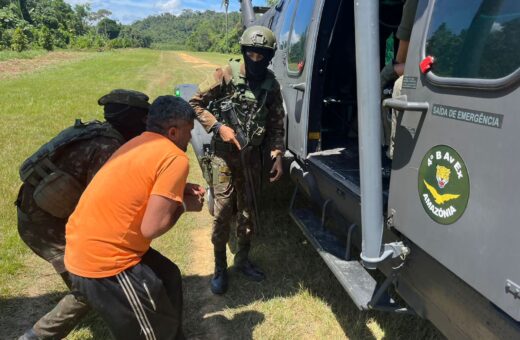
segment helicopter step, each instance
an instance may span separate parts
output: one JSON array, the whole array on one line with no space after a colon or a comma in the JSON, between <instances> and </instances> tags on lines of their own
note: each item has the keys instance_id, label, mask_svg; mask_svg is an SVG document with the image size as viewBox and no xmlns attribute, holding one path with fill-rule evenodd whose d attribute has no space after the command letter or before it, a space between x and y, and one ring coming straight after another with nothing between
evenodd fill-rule
<instances>
[{"instance_id":1,"label":"helicopter step","mask_svg":"<svg viewBox=\"0 0 520 340\"><path fill-rule=\"evenodd\" d=\"M320 220L309 210L291 208L290 214L294 221L295 221L326 263L360 310L365 310L372 309L370 303L378 287L377 282L357 260L345 260L348 257L346 245L342 244L334 235L323 228Z\"/></svg>"}]
</instances>

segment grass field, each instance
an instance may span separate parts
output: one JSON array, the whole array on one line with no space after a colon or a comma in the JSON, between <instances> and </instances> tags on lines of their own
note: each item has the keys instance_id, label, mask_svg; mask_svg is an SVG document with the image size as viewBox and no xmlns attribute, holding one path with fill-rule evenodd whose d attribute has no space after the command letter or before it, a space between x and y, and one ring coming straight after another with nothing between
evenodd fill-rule
<instances>
[{"instance_id":1,"label":"grass field","mask_svg":"<svg viewBox=\"0 0 520 340\"><path fill-rule=\"evenodd\" d=\"M313 248L307 242L287 214L288 200L293 185L286 180L278 185L268 185L261 199L263 233L255 240L252 255L256 262L267 271L268 279L260 284L246 281L232 272L230 290L224 297L213 296L209 291L208 285L212 270L212 253L210 241L210 216L205 212L198 214L186 214L170 232L154 242L153 246L178 264L184 276L185 332L189 338L206 339L343 339L436 339L442 337L429 323L416 317L391 315L377 312L359 312ZM0 246L0 338L12 339L19 335L57 302L66 288L49 264L35 256L19 239L16 229L16 212L13 204L19 187L18 166L32 152L62 129L72 124L75 118L80 117L85 120L102 118L101 111L96 102L99 97L114 88L131 88L145 92L152 98L162 94L171 94L175 84L201 82L216 65L222 65L228 56L208 53L187 53L146 50L121 50L90 54L86 59L82 53L57 67L40 68L37 72L23 72L0 82L1 121L0 136ZM103 339L110 336L102 321L91 313L68 338L73 339ZM203 182L192 153L190 181Z\"/></svg>"},{"instance_id":2,"label":"grass field","mask_svg":"<svg viewBox=\"0 0 520 340\"><path fill-rule=\"evenodd\" d=\"M47 51L43 50L30 50L21 52L11 51L0 51L0 61L12 59L30 59L47 53Z\"/></svg>"}]
</instances>

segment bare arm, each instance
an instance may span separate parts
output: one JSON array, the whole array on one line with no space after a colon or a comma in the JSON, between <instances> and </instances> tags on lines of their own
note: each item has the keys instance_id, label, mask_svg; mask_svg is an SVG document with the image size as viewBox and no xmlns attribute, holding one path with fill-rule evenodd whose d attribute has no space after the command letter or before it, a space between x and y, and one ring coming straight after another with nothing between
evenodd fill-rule
<instances>
[{"instance_id":1,"label":"bare arm","mask_svg":"<svg viewBox=\"0 0 520 340\"><path fill-rule=\"evenodd\" d=\"M404 68L408 51L409 41L400 40L396 56L396 62L398 63L394 65L394 70L398 76L402 76L404 72Z\"/></svg>"},{"instance_id":2,"label":"bare arm","mask_svg":"<svg viewBox=\"0 0 520 340\"><path fill-rule=\"evenodd\" d=\"M141 232L144 237L148 239L154 239L166 233L177 221L184 210L181 203L159 195L154 195L152 194L149 199L148 203L141 226Z\"/></svg>"},{"instance_id":3,"label":"bare arm","mask_svg":"<svg viewBox=\"0 0 520 340\"><path fill-rule=\"evenodd\" d=\"M398 50L397 51L396 56L395 58L398 63L404 63L406 62L407 52L408 54L409 41L401 40L399 40Z\"/></svg>"},{"instance_id":4,"label":"bare arm","mask_svg":"<svg viewBox=\"0 0 520 340\"><path fill-rule=\"evenodd\" d=\"M143 219L141 226L141 232L145 238L152 239L159 237L168 231L178 220L184 210L181 203L159 195L151 194ZM205 190L204 188L197 184L187 183L184 194L185 194L184 201L185 200L186 211L200 211L203 205Z\"/></svg>"}]
</instances>

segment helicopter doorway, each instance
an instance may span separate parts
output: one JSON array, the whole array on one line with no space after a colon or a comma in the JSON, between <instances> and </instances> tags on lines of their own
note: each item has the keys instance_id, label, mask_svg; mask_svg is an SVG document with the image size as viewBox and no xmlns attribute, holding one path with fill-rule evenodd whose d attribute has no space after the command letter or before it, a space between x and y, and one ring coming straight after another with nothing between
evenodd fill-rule
<instances>
[{"instance_id":1,"label":"helicopter doorway","mask_svg":"<svg viewBox=\"0 0 520 340\"><path fill-rule=\"evenodd\" d=\"M323 17L337 18L333 21L322 20L320 27L314 63L317 67L313 73L310 100L309 125L308 160L311 167L319 168L321 173L332 174L337 188L330 188L337 192L348 191L360 200L360 172L359 159L357 89L355 48L354 7L352 1L345 0L338 2L326 2ZM383 156L383 183L385 204L389 185L390 161ZM315 140L311 140L312 136L320 136ZM343 215L354 215L352 211ZM332 194L324 196L335 196Z\"/></svg>"}]
</instances>

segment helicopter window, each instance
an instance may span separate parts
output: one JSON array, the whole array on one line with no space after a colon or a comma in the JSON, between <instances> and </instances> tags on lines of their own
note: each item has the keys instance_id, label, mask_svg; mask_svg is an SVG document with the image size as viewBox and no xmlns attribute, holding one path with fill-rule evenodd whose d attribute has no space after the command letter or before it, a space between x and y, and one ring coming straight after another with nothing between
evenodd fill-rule
<instances>
[{"instance_id":1,"label":"helicopter window","mask_svg":"<svg viewBox=\"0 0 520 340\"><path fill-rule=\"evenodd\" d=\"M432 70L436 75L443 77L489 79L498 79L506 76L518 69L520 60L520 0L504 0L500 1L484 0L439 0L435 2L426 43L426 55L434 56L435 60Z\"/></svg>"},{"instance_id":2,"label":"helicopter window","mask_svg":"<svg viewBox=\"0 0 520 340\"><path fill-rule=\"evenodd\" d=\"M288 44L289 36L292 23L294 15L295 6L297 2L296 0L290 0L287 7L286 8L285 13L289 13L291 15L284 14L285 18L280 35L279 44L279 46L281 50L285 50L287 48Z\"/></svg>"},{"instance_id":3,"label":"helicopter window","mask_svg":"<svg viewBox=\"0 0 520 340\"><path fill-rule=\"evenodd\" d=\"M300 1L296 13L290 38L288 58L288 62L287 66L289 71L292 72L301 73L304 67L305 59L305 49L306 41L309 31L309 27L314 7L314 1Z\"/></svg>"}]
</instances>

